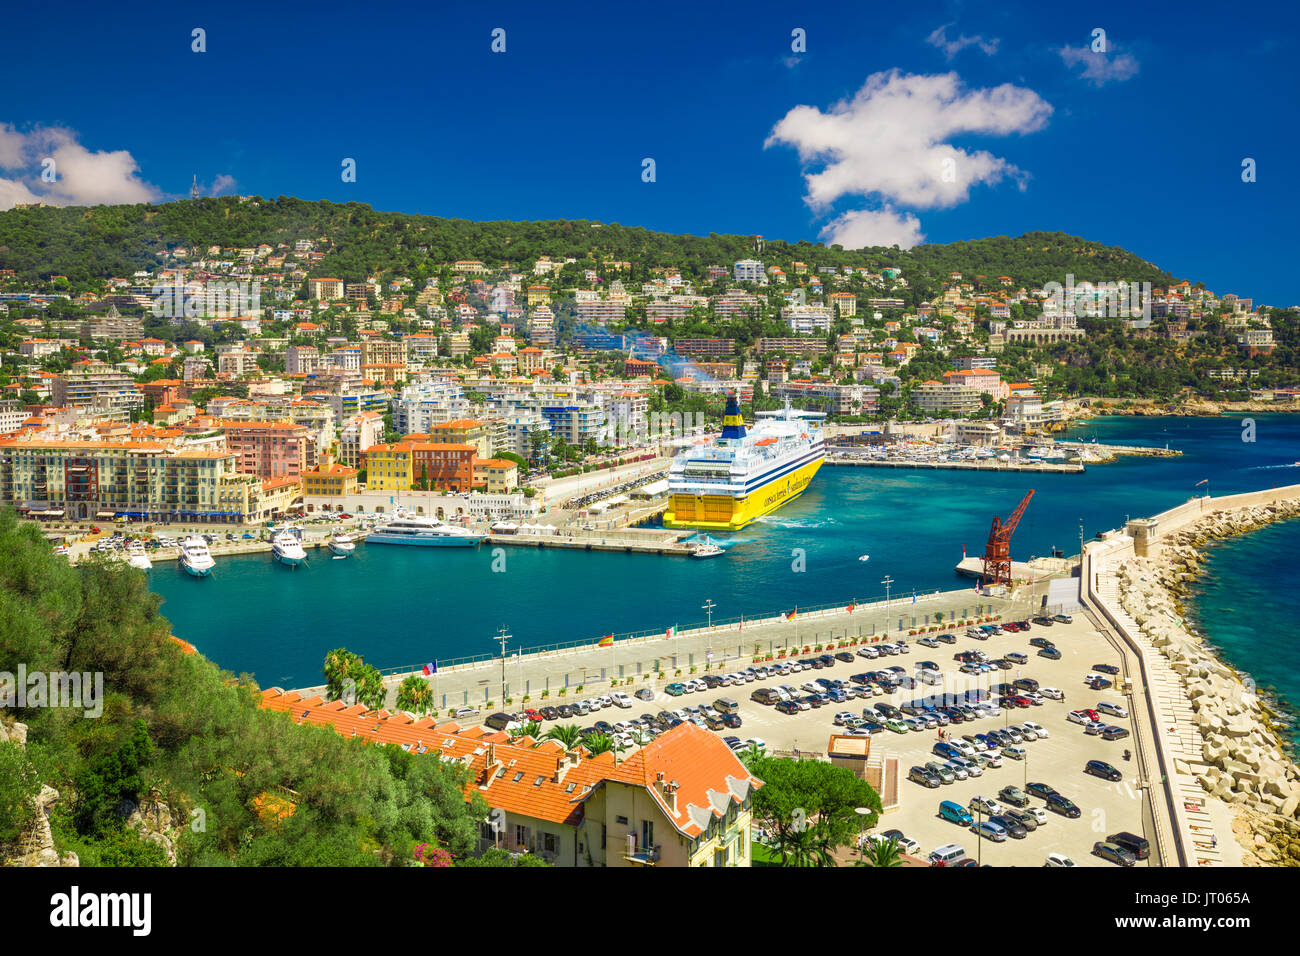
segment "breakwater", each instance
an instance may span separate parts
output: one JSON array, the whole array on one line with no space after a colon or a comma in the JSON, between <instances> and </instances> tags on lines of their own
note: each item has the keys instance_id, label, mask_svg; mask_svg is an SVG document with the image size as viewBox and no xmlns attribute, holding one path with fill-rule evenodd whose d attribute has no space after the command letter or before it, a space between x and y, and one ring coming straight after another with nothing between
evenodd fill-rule
<instances>
[{"instance_id":1,"label":"breakwater","mask_svg":"<svg viewBox=\"0 0 1300 956\"><path fill-rule=\"evenodd\" d=\"M1225 507L1229 502L1199 499L1167 514L1171 528L1145 556L1135 555L1117 569L1118 604L1181 679L1200 743L1199 759L1175 760L1175 771L1193 775L1207 793L1236 810L1233 829L1247 854L1243 862L1259 865L1300 865L1300 768L1295 765L1273 709L1249 676L1221 661L1211 646L1188 626L1183 602L1202 571L1205 546L1212 541L1246 533L1277 521L1300 517L1300 490L1294 487L1235 498L1262 500L1237 507ZM1155 519L1161 527L1166 524L1166 514Z\"/></svg>"}]
</instances>

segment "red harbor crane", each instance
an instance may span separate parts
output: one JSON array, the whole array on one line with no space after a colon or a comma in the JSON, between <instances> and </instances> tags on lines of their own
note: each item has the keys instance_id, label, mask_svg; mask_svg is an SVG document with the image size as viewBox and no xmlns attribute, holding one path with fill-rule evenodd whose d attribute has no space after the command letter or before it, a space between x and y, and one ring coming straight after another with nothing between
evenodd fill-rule
<instances>
[{"instance_id":1,"label":"red harbor crane","mask_svg":"<svg viewBox=\"0 0 1300 956\"><path fill-rule=\"evenodd\" d=\"M996 514L992 520L992 524L983 560L984 585L989 586L1000 584L1011 585L1011 575L1010 540L1034 493L1031 488L1004 524Z\"/></svg>"}]
</instances>

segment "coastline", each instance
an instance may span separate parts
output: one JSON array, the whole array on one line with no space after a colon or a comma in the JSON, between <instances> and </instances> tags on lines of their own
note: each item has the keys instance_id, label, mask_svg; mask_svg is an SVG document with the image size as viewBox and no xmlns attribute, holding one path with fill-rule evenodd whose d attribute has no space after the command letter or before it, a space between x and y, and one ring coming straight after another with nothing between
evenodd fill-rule
<instances>
[{"instance_id":1,"label":"coastline","mask_svg":"<svg viewBox=\"0 0 1300 956\"><path fill-rule=\"evenodd\" d=\"M1159 403L1146 399L1079 398L1070 400L1066 409L1066 426L1071 426L1093 417L1117 416L1130 417L1215 417L1239 414L1300 414L1300 402L1231 401L1217 402L1199 399L1180 402Z\"/></svg>"},{"instance_id":2,"label":"coastline","mask_svg":"<svg viewBox=\"0 0 1300 956\"><path fill-rule=\"evenodd\" d=\"M1233 831L1245 853L1243 865L1300 866L1300 769L1278 729L1270 703L1260 696L1251 678L1222 661L1206 639L1189 628L1183 604L1202 572L1203 548L1214 541L1246 533L1276 522L1300 517L1300 498L1210 513L1168 536L1158 558L1135 557L1118 572L1120 603L1183 680L1201 739L1204 769L1190 769L1210 796L1232 807Z\"/></svg>"}]
</instances>

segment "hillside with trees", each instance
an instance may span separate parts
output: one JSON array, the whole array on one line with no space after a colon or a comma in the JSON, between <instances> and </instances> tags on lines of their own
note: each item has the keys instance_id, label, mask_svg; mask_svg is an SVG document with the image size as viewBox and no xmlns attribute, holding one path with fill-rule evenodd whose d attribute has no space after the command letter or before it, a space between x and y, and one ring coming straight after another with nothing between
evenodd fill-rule
<instances>
[{"instance_id":1,"label":"hillside with trees","mask_svg":"<svg viewBox=\"0 0 1300 956\"><path fill-rule=\"evenodd\" d=\"M674 267L701 283L709 265L724 265L758 255L768 263L804 262L815 267L899 267L912 284L935 285L956 270L966 277L1010 275L1022 283L1039 283L1073 274L1078 281L1129 280L1164 285L1175 278L1128 251L1060 233L1031 233L1016 238L998 237L902 250L892 246L851 250L804 241L766 240L759 255L753 237L732 235L675 235L637 227L578 220L484 222L377 211L362 203L337 203L290 198L218 197L160 204L20 209L0 213L0 265L32 283L63 275L75 290L109 277L158 268L175 248L247 247L308 239L322 243L329 251L312 273L356 282L376 272L422 278L458 259L478 259L490 266L533 261L541 256L571 257L591 268L610 261L631 263L630 278L638 279L657 267Z\"/></svg>"}]
</instances>

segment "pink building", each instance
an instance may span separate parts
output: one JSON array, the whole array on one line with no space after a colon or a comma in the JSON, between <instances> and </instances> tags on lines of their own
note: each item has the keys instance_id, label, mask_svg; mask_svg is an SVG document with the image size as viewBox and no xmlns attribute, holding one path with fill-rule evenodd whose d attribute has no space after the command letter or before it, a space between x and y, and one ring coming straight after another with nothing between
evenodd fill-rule
<instances>
[{"instance_id":1,"label":"pink building","mask_svg":"<svg viewBox=\"0 0 1300 956\"><path fill-rule=\"evenodd\" d=\"M221 425L228 448L239 456L237 469L240 473L254 475L266 479L290 478L299 479L302 473L316 465L316 448L305 426L286 422L271 422L255 421Z\"/></svg>"}]
</instances>

